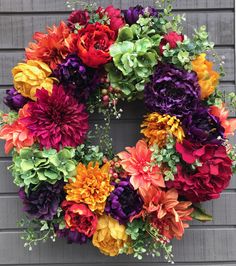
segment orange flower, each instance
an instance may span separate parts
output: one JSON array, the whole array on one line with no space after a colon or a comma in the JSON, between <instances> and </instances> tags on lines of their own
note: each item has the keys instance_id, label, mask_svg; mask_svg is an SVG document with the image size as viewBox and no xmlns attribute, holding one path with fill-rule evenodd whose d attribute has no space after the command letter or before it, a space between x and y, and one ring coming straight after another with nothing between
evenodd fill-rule
<instances>
[{"instance_id":1,"label":"orange flower","mask_svg":"<svg viewBox=\"0 0 236 266\"><path fill-rule=\"evenodd\" d=\"M222 104L222 107L220 108L216 106L211 106L210 109L211 114L212 114L217 117L218 117L222 126L223 128L224 126L225 131L224 133L226 137L229 135L234 135L234 131L236 130L236 119L228 119L228 116L229 112Z\"/></svg>"},{"instance_id":2,"label":"orange flower","mask_svg":"<svg viewBox=\"0 0 236 266\"><path fill-rule=\"evenodd\" d=\"M201 98L204 99L210 96L214 91L219 81L219 73L213 70L213 63L207 60L206 59L206 54L203 53L198 56L193 62L192 60L192 66L193 70L197 73L198 79L199 84L201 88Z\"/></svg>"},{"instance_id":3,"label":"orange flower","mask_svg":"<svg viewBox=\"0 0 236 266\"><path fill-rule=\"evenodd\" d=\"M34 43L29 43L29 47L25 49L26 51L26 55L27 59L40 60L49 65L51 69L55 69L57 65L61 63L63 59L67 56L69 52L75 52L75 34L71 33L67 25L62 21L58 27L55 25L51 28L47 27L48 33L36 32L33 37L36 42Z\"/></svg>"},{"instance_id":4,"label":"orange flower","mask_svg":"<svg viewBox=\"0 0 236 266\"><path fill-rule=\"evenodd\" d=\"M152 161L151 160L152 152L148 148L146 142L142 140L139 140L135 147L126 147L127 152L121 152L117 155L121 160L121 164L125 171L131 176L130 182L136 190L141 187L145 187L148 188L152 184L157 187L165 187L163 176L158 166L151 166Z\"/></svg>"},{"instance_id":5,"label":"orange flower","mask_svg":"<svg viewBox=\"0 0 236 266\"><path fill-rule=\"evenodd\" d=\"M149 145L154 145L152 144L157 143L159 147L163 147L165 145L168 135L171 134L176 138L178 142L182 142L184 137L184 132L181 126L180 125L180 120L174 116L166 115L162 115L158 113L154 112L146 116L144 121L142 125L141 126L142 128L141 133L147 138Z\"/></svg>"},{"instance_id":6,"label":"orange flower","mask_svg":"<svg viewBox=\"0 0 236 266\"><path fill-rule=\"evenodd\" d=\"M34 142L33 134L29 131L25 124L21 121L21 117L22 119L26 111L27 106L19 110L19 119L18 119L11 124L7 124L2 127L0 131L0 139L2 139L6 140L5 147L5 153L7 154L15 147L17 151L18 152L19 152L21 148L28 147L32 146Z\"/></svg>"},{"instance_id":7,"label":"orange flower","mask_svg":"<svg viewBox=\"0 0 236 266\"><path fill-rule=\"evenodd\" d=\"M144 213L150 217L150 220L153 226L159 229L159 232L168 239L176 238L181 239L184 233L184 229L190 226L184 221L189 221L193 219L190 216L193 210L192 208L189 208L192 203L188 201L181 201L183 202L178 201L178 194L175 189L171 189L165 192L152 186L148 190L144 189L140 189L140 193L144 200Z\"/></svg>"},{"instance_id":8,"label":"orange flower","mask_svg":"<svg viewBox=\"0 0 236 266\"><path fill-rule=\"evenodd\" d=\"M109 167L109 163L107 163L100 168L99 169L99 164L97 161L96 163L90 162L87 167L81 163L77 166L77 175L75 181L71 180L64 187L67 194L66 198L68 202L69 201L73 201L77 203L83 203L87 204L91 211L96 211L101 214L103 213L105 206L107 197L109 196L114 187L110 185Z\"/></svg>"}]
</instances>

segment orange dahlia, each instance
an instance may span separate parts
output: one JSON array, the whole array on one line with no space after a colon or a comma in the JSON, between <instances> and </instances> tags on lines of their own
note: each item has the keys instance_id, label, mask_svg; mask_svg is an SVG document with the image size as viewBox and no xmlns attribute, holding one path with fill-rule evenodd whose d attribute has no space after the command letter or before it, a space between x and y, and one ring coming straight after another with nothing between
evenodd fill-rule
<instances>
[{"instance_id":1,"label":"orange dahlia","mask_svg":"<svg viewBox=\"0 0 236 266\"><path fill-rule=\"evenodd\" d=\"M73 201L77 203L83 203L87 204L91 211L96 211L101 214L103 213L105 206L107 197L111 194L110 193L114 188L110 183L109 167L109 163L107 163L100 168L98 162L95 163L91 162L86 166L81 163L77 166L77 175L75 180L70 180L68 184L64 187L67 194L66 198L68 202L69 201Z\"/></svg>"},{"instance_id":2,"label":"orange dahlia","mask_svg":"<svg viewBox=\"0 0 236 266\"><path fill-rule=\"evenodd\" d=\"M144 207L143 216L148 216L152 225L158 229L160 233L168 239L176 238L181 239L184 233L184 229L190 226L185 222L192 220L190 215L194 209L189 207L193 204L189 201L178 201L178 194L176 190L172 189L165 191L158 189L153 186L151 186L147 191L144 187L140 189L140 193L143 198L144 202Z\"/></svg>"},{"instance_id":3,"label":"orange dahlia","mask_svg":"<svg viewBox=\"0 0 236 266\"><path fill-rule=\"evenodd\" d=\"M174 136L177 140L178 142L182 142L182 141L184 137L184 132L181 126L180 125L181 123L179 119L174 116L166 115L162 115L158 113L154 112L146 116L144 121L142 125L141 126L143 129L142 128L141 132L147 139L149 144L152 145L155 143L157 143L159 147L163 147L165 145L167 137L170 134Z\"/></svg>"},{"instance_id":4,"label":"orange dahlia","mask_svg":"<svg viewBox=\"0 0 236 266\"><path fill-rule=\"evenodd\" d=\"M47 29L48 33L36 32L32 38L36 41L29 43L29 47L25 49L26 53L26 58L34 60L40 60L49 65L51 69L55 69L57 65L61 63L63 59L65 59L67 55L71 52L75 52L75 48L74 44L75 38L75 34L71 32L68 26L62 21L58 27L55 24L52 28L48 27Z\"/></svg>"},{"instance_id":5,"label":"orange dahlia","mask_svg":"<svg viewBox=\"0 0 236 266\"><path fill-rule=\"evenodd\" d=\"M213 70L213 63L207 60L206 59L206 54L203 53L198 56L193 62L192 60L192 66L193 70L197 73L198 79L199 84L201 89L201 98L204 99L210 96L214 91L219 81L219 73Z\"/></svg>"}]
</instances>

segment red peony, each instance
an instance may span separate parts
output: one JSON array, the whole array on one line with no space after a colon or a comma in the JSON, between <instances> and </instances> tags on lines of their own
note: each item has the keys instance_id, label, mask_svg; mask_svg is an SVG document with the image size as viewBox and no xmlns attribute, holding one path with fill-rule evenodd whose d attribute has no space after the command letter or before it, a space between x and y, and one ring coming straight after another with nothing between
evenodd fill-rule
<instances>
[{"instance_id":1,"label":"red peony","mask_svg":"<svg viewBox=\"0 0 236 266\"><path fill-rule=\"evenodd\" d=\"M195 171L188 172L178 164L177 168L178 170L174 181L168 182L168 187L175 187L178 191L179 194L185 196L189 200L193 202L199 202L218 198L220 194L229 184L232 173L232 168L231 170L232 163L231 159L228 157L227 152L225 147L212 144L208 144L202 147L191 146L191 143L186 141L182 144L178 145L177 151L181 153L183 160L188 163L192 163L197 160L201 163L201 166L197 167Z\"/></svg>"},{"instance_id":2,"label":"red peony","mask_svg":"<svg viewBox=\"0 0 236 266\"><path fill-rule=\"evenodd\" d=\"M29 43L29 47L25 49L26 53L26 58L29 60L38 60L43 62L49 65L51 69L55 69L66 57L70 53L74 53L76 48L74 44L75 38L75 34L71 33L70 28L62 21L57 28L55 25L51 28L48 27L48 33L36 32L32 38L36 41Z\"/></svg>"},{"instance_id":3,"label":"red peony","mask_svg":"<svg viewBox=\"0 0 236 266\"><path fill-rule=\"evenodd\" d=\"M66 146L75 147L84 142L88 128L88 116L85 111L85 107L83 104L79 104L73 97L66 94L62 86L58 86L54 85L51 96L46 89L37 90L36 94L37 98L37 101L28 103L28 108L29 116L21 119L27 124L28 128L37 139L41 146L47 148L54 148L58 150Z\"/></svg>"},{"instance_id":4,"label":"red peony","mask_svg":"<svg viewBox=\"0 0 236 266\"><path fill-rule=\"evenodd\" d=\"M89 14L87 10L77 10L73 11L70 15L68 19L68 25L71 29L75 29L75 24L78 24L82 26L86 25L89 21L90 17L89 18Z\"/></svg>"},{"instance_id":5,"label":"red peony","mask_svg":"<svg viewBox=\"0 0 236 266\"><path fill-rule=\"evenodd\" d=\"M162 55L164 51L163 46L167 45L168 43L171 49L172 49L176 48L177 44L177 42L183 42L184 38L184 35L180 34L177 33L173 31L174 32L170 32L164 35L162 40L161 41L159 48L160 50L160 54Z\"/></svg>"},{"instance_id":6,"label":"red peony","mask_svg":"<svg viewBox=\"0 0 236 266\"><path fill-rule=\"evenodd\" d=\"M106 13L110 20L110 22L109 26L111 30L118 32L119 29L125 25L124 19L121 14L121 10L115 8L111 5L104 10L105 15Z\"/></svg>"},{"instance_id":7,"label":"red peony","mask_svg":"<svg viewBox=\"0 0 236 266\"><path fill-rule=\"evenodd\" d=\"M61 205L62 209L66 212L64 217L66 225L66 228L70 229L70 231L76 231L80 233L82 233L88 237L91 237L94 233L96 229L97 223L97 216L94 214L92 212L85 204L79 204L69 201L64 200Z\"/></svg>"},{"instance_id":8,"label":"red peony","mask_svg":"<svg viewBox=\"0 0 236 266\"><path fill-rule=\"evenodd\" d=\"M78 32L78 39L77 43L78 49L78 56L82 59L83 63L90 67L97 68L100 66L105 64L111 60L111 57L109 51L110 46L115 42L116 33L107 26L99 23L89 24Z\"/></svg>"}]
</instances>

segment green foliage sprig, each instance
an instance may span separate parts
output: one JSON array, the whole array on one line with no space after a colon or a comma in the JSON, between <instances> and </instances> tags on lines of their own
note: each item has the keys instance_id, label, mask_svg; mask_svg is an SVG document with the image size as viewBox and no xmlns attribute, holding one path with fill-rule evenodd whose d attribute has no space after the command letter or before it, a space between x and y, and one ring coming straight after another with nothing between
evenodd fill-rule
<instances>
[{"instance_id":1,"label":"green foliage sprig","mask_svg":"<svg viewBox=\"0 0 236 266\"><path fill-rule=\"evenodd\" d=\"M167 239L159 233L157 229L152 227L149 223L147 223L141 219L135 219L132 223L128 223L127 226L126 232L130 237L132 241L131 243L125 245L125 247L119 252L124 253L132 247L134 257L140 260L142 259L143 255L150 255L154 257L160 257L162 251L164 252L164 256L167 261L172 263L173 261L172 247Z\"/></svg>"},{"instance_id":2,"label":"green foliage sprig","mask_svg":"<svg viewBox=\"0 0 236 266\"><path fill-rule=\"evenodd\" d=\"M100 166L102 164L104 155L102 151L101 153L99 146L91 145L85 145L83 144L79 146L76 149L75 153L75 157L78 162L82 162L83 164L87 164L90 162L99 162Z\"/></svg>"},{"instance_id":3,"label":"green foliage sprig","mask_svg":"<svg viewBox=\"0 0 236 266\"><path fill-rule=\"evenodd\" d=\"M178 173L177 172L177 168L176 166L180 161L180 155L176 152L175 145L175 141L174 139L170 134L167 139L166 145L162 148L159 148L157 144L155 144L150 148L152 152L152 154L153 166L157 165L160 167L168 168L166 169L168 170L164 171L164 175L165 181L174 180L174 174Z\"/></svg>"}]
</instances>

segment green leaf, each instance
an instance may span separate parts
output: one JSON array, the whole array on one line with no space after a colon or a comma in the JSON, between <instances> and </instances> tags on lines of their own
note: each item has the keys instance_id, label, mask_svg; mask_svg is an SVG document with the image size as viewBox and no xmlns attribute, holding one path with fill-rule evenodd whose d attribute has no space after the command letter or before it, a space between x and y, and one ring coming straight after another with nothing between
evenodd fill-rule
<instances>
[{"instance_id":1,"label":"green leaf","mask_svg":"<svg viewBox=\"0 0 236 266\"><path fill-rule=\"evenodd\" d=\"M47 223L46 221L40 229L40 231L44 231L49 229L49 227Z\"/></svg>"},{"instance_id":2,"label":"green leaf","mask_svg":"<svg viewBox=\"0 0 236 266\"><path fill-rule=\"evenodd\" d=\"M194 204L193 207L194 207L194 211L192 212L191 217L196 220L203 222L212 221L213 219L213 217L205 212L204 208L203 210L200 204Z\"/></svg>"}]
</instances>

